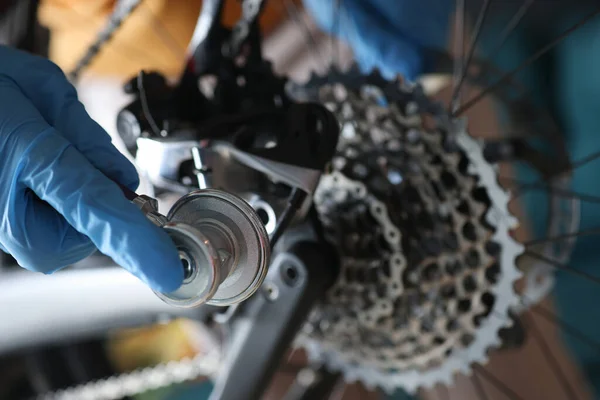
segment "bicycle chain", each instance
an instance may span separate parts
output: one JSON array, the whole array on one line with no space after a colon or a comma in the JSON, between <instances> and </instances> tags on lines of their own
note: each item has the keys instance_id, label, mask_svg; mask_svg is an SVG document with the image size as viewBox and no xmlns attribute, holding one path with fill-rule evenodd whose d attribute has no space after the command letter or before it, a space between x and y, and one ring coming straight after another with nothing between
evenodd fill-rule
<instances>
[{"instance_id":1,"label":"bicycle chain","mask_svg":"<svg viewBox=\"0 0 600 400\"><path fill-rule=\"evenodd\" d=\"M113 376L106 379L90 382L77 386L42 395L36 400L117 400L145 392L196 379L202 376L210 376L217 372L219 364L219 357L216 352L199 354L194 357L162 364L127 373Z\"/></svg>"},{"instance_id":2,"label":"bicycle chain","mask_svg":"<svg viewBox=\"0 0 600 400\"><path fill-rule=\"evenodd\" d=\"M105 44L109 42L128 17L141 5L142 0L123 0L118 3L107 24L97 36L96 40L89 46L86 52L77 63L75 67L68 75L71 81L76 81L84 70L90 65L99 53ZM262 8L264 0L242 0L242 15L232 30L231 37L227 45L226 50L231 57L235 57L239 52L242 45L248 38L252 27Z\"/></svg>"},{"instance_id":3,"label":"bicycle chain","mask_svg":"<svg viewBox=\"0 0 600 400\"><path fill-rule=\"evenodd\" d=\"M521 275L515 267L515 258L523 249L508 235L517 222L507 210L508 195L497 185L495 169L483 159L481 146L467 134L461 121L451 121L416 87L397 82L387 82L375 73L366 77L357 72L340 73L334 70L324 77L313 77L304 88L309 99L320 101L336 114L342 126L338 151L332 162L333 172L323 177L314 199L328 239L337 247L342 259L339 277L322 304L313 312L296 342L308 351L309 358L343 374L347 381L359 381L369 387L378 386L390 392L400 387L410 392L442 382L450 384L456 371L469 373L471 362L485 363L487 350L499 346L498 330L509 325L508 310L518 304L519 298L512 285Z\"/></svg>"},{"instance_id":4,"label":"bicycle chain","mask_svg":"<svg viewBox=\"0 0 600 400\"><path fill-rule=\"evenodd\" d=\"M124 22L141 4L142 0L124 0L118 3L105 28L98 34L96 39L93 44L89 46L87 51L78 62L73 70L69 74L69 79L72 81L76 81L85 68L86 68L91 64L105 44L111 39L116 31L121 27Z\"/></svg>"},{"instance_id":5,"label":"bicycle chain","mask_svg":"<svg viewBox=\"0 0 600 400\"><path fill-rule=\"evenodd\" d=\"M263 6L264 0L242 0L242 15L233 28L230 40L227 46L227 52L230 57L234 57L238 55L243 44L248 38L252 28L252 26L255 22Z\"/></svg>"}]
</instances>

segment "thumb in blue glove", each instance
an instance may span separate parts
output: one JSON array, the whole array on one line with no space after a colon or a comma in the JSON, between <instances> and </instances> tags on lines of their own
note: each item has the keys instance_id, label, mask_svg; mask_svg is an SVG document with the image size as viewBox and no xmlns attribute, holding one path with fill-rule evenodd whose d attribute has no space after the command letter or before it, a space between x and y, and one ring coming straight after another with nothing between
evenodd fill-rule
<instances>
[{"instance_id":1,"label":"thumb in blue glove","mask_svg":"<svg viewBox=\"0 0 600 400\"><path fill-rule=\"evenodd\" d=\"M5 47L0 46L0 181L4 185L0 195L0 245L26 269L47 273L51 273L86 257L98 249L156 290L168 292L177 289L182 283L183 273L176 248L166 233L152 224L136 207L127 200L115 181L133 190L138 186L139 180L135 168L112 144L109 135L91 119L78 99L75 90L58 67L48 60Z\"/></svg>"},{"instance_id":2,"label":"thumb in blue glove","mask_svg":"<svg viewBox=\"0 0 600 400\"><path fill-rule=\"evenodd\" d=\"M349 44L360 67L365 72L369 72L376 67L388 79L394 78L399 74L412 81L424 71L423 48L444 48L447 41L450 15L454 6L454 0L304 0L304 5L324 31L336 35ZM340 6L337 12L336 3Z\"/></svg>"}]
</instances>

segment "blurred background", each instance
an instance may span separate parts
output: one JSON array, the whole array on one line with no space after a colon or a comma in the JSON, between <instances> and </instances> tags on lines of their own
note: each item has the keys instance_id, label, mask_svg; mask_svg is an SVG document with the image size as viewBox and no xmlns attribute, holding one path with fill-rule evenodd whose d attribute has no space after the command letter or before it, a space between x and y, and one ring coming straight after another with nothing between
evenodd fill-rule
<instances>
[{"instance_id":1,"label":"blurred background","mask_svg":"<svg viewBox=\"0 0 600 400\"><path fill-rule=\"evenodd\" d=\"M201 325L185 319L163 321L151 327L115 332L107 339L89 341L44 349L29 354L0 358L0 399L13 399L31 391L31 385L39 392L62 381L83 381L192 356L218 344L218 340ZM131 100L122 90L123 83L142 70L159 71L168 77L176 78L182 69L188 44L192 35L203 2L196 0L182 1L144 0L116 33L85 71L78 83L79 96L89 112L112 136L115 144L126 154L125 148L117 133L115 120L117 112ZM38 9L36 2L23 0L15 7L0 14L0 18L10 22L1 23L0 39L12 43L20 40L47 44L37 52L44 53L66 71L70 71L106 24L116 4L115 0L40 0ZM276 72L298 82L306 81L313 72L323 74L327 70L332 47L339 49L338 63L345 67L351 63L352 55L348 47L320 31L304 9L301 1L276 1L266 2L266 9L261 18L265 57L272 61ZM492 355L490 366L496 376L525 399L565 399L565 394L556 380L538 343L528 339L523 347ZM565 366L567 378L578 391L578 398L591 398L586 381L562 343L555 326L538 317L536 322L561 364ZM139 395L136 400L176 400L208 398L212 385L206 379ZM280 399L306 361L302 351L290 352L273 382L267 399ZM477 398L477 392L469 378L460 378L456 386L450 389L440 386L430 391L419 393L422 398L441 400ZM468 113L470 127L473 132L494 132L497 116L492 102L483 102ZM341 385L332 398L346 400L359 399L408 398L403 392L390 396L370 391L358 385ZM442 97L447 96L448 79L437 76L423 77L423 83L428 91ZM226 6L223 22L230 27L240 18L241 10L239 1L229 0ZM510 398L493 386L483 382L490 399ZM29 18L36 19L39 25L35 31L24 31L18 22ZM163 198L161 209L167 210L171 201ZM140 193L145 192L143 181ZM545 305L553 307L549 299ZM44 382L52 378L57 382ZM467 97L471 88L464 91Z\"/></svg>"}]
</instances>

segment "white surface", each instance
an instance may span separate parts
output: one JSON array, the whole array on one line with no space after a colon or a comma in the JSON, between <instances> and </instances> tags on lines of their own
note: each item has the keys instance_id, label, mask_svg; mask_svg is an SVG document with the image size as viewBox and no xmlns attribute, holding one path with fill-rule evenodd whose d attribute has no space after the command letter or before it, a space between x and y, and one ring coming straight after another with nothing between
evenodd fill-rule
<instances>
[{"instance_id":1,"label":"white surface","mask_svg":"<svg viewBox=\"0 0 600 400\"><path fill-rule=\"evenodd\" d=\"M77 88L80 100L84 104L89 115L105 129L111 137L114 145L133 163L133 159L128 153L123 142L119 136L116 127L116 118L119 111L130 102L132 101L132 97L124 93L122 89L122 82L118 79L102 78L86 76L78 83ZM152 194L151 189L147 181L141 177L140 188L136 191L140 194Z\"/></svg>"},{"instance_id":2,"label":"white surface","mask_svg":"<svg viewBox=\"0 0 600 400\"><path fill-rule=\"evenodd\" d=\"M126 271L116 267L111 269L69 270L57 273L51 276L25 271L3 274L0 282L0 354L16 350L50 343L67 342L84 337L103 334L115 329L142 325L155 322L166 315L198 315L199 311L178 309L164 303L144 284Z\"/></svg>"}]
</instances>

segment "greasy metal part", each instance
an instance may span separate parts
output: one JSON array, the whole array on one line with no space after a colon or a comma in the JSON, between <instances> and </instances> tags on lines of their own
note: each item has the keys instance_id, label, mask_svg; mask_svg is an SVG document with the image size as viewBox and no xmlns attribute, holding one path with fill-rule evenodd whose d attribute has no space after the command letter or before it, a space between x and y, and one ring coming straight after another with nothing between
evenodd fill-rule
<instances>
[{"instance_id":1,"label":"greasy metal part","mask_svg":"<svg viewBox=\"0 0 600 400\"><path fill-rule=\"evenodd\" d=\"M205 243L209 243L214 250L210 255L220 257L219 268L220 272L210 276L218 281L218 288L206 302L211 305L226 306L241 302L248 298L261 286L268 269L270 254L269 239L264 226L256 212L247 202L236 196L220 190L206 189L192 192L179 199L173 206L166 217L170 224L186 224L200 232L206 237ZM177 291L163 295L169 299L173 299L190 296L189 288L193 286L195 282L185 282Z\"/></svg>"},{"instance_id":2,"label":"greasy metal part","mask_svg":"<svg viewBox=\"0 0 600 400\"><path fill-rule=\"evenodd\" d=\"M183 194L187 194L192 186L184 186L180 181L181 168L183 163L191 159L194 164L196 175L200 189L218 187L229 192L236 193L248 192L261 173L253 170L247 166L238 162L226 152L220 153L214 149L200 146L200 141L192 140L182 140L167 138L151 138L141 138L137 139L136 164L153 186Z\"/></svg>"},{"instance_id":3,"label":"greasy metal part","mask_svg":"<svg viewBox=\"0 0 600 400\"><path fill-rule=\"evenodd\" d=\"M87 47L87 50L79 60L74 68L69 74L69 79L72 81L76 81L80 75L93 61L106 43L110 41L114 34L121 27L123 23L137 8L142 2L141 0L120 0L109 18L107 24L98 34L93 44Z\"/></svg>"},{"instance_id":4,"label":"greasy metal part","mask_svg":"<svg viewBox=\"0 0 600 400\"><path fill-rule=\"evenodd\" d=\"M272 249L275 247L279 239L291 224L296 213L302 206L307 197L307 193L295 187L290 194L286 207L281 214L273 231L270 237L270 244Z\"/></svg>"},{"instance_id":5,"label":"greasy metal part","mask_svg":"<svg viewBox=\"0 0 600 400\"><path fill-rule=\"evenodd\" d=\"M291 187L297 187L310 194L314 192L322 172L319 170L315 170L283 163L256 156L238 149L230 143L226 142L214 142L211 147L212 150L226 158L231 158L238 162L264 174L276 181L279 181Z\"/></svg>"},{"instance_id":6,"label":"greasy metal part","mask_svg":"<svg viewBox=\"0 0 600 400\"><path fill-rule=\"evenodd\" d=\"M166 293L155 291L156 295L168 304L185 308L196 307L207 302L213 297L221 283L228 274L233 260L234 244L230 242L223 242L222 238L215 235L214 229L210 238L204 235L200 230L185 222L169 222L168 218L158 213L158 201L145 195L140 195L131 200L146 216L149 220L166 231L178 250L185 278L181 287L174 292ZM224 246L220 248L215 247L215 242Z\"/></svg>"},{"instance_id":7,"label":"greasy metal part","mask_svg":"<svg viewBox=\"0 0 600 400\"><path fill-rule=\"evenodd\" d=\"M231 321L232 338L220 372L215 381L215 387L209 400L222 400L239 399L250 400L261 399L290 344L309 312L334 280L337 263L334 251L328 245L302 241L295 244L288 250L279 254L274 260L261 291L239 307Z\"/></svg>"},{"instance_id":8,"label":"greasy metal part","mask_svg":"<svg viewBox=\"0 0 600 400\"><path fill-rule=\"evenodd\" d=\"M216 52L220 52L218 46L224 35L222 26L220 22L221 17L225 0L206 0L203 3L192 37L188 46L188 52L194 61L192 65L200 67L198 73L203 73L206 68L205 63L217 62L221 60L212 61Z\"/></svg>"},{"instance_id":9,"label":"greasy metal part","mask_svg":"<svg viewBox=\"0 0 600 400\"><path fill-rule=\"evenodd\" d=\"M511 312L509 315L512 321L512 325L508 327L503 328L499 331L499 335L502 342L502 346L501 349L520 349L525 343L527 336L525 328L520 316L518 316L516 312Z\"/></svg>"},{"instance_id":10,"label":"greasy metal part","mask_svg":"<svg viewBox=\"0 0 600 400\"><path fill-rule=\"evenodd\" d=\"M194 357L150 367L92 382L40 396L37 400L118 400L151 390L154 390L189 381L205 376L210 376L218 372L219 364L219 356L217 352L199 354Z\"/></svg>"},{"instance_id":11,"label":"greasy metal part","mask_svg":"<svg viewBox=\"0 0 600 400\"><path fill-rule=\"evenodd\" d=\"M249 204L256 210L259 217L263 223L266 231L269 236L274 232L277 222L277 217L273 208L269 203L265 201L260 197L256 195L252 195L248 200Z\"/></svg>"},{"instance_id":12,"label":"greasy metal part","mask_svg":"<svg viewBox=\"0 0 600 400\"><path fill-rule=\"evenodd\" d=\"M209 302L228 273L233 258L227 256L221 258L220 253L226 251L216 247L213 240L208 239L201 231L185 223L176 223L170 222L163 226L178 250L185 274L184 282L180 288L173 292L166 293L156 292L157 296L167 303L175 306L188 308L197 306Z\"/></svg>"},{"instance_id":13,"label":"greasy metal part","mask_svg":"<svg viewBox=\"0 0 600 400\"><path fill-rule=\"evenodd\" d=\"M196 175L200 188L211 187L218 179L218 170L223 160L232 160L266 176L273 182L299 188L310 195L314 191L321 173L331 159L338 139L339 129L337 122L331 113L322 106L313 104L296 104L285 109L272 108L268 111L257 112L251 111L237 113L230 118L216 117L192 135L200 139L210 140L210 144L202 146L193 140L181 140L189 136L174 132L167 138L154 137L137 139L136 162L152 183L159 187L182 185L183 169L189 169L189 161L193 160ZM186 173L191 175L192 171Z\"/></svg>"},{"instance_id":14,"label":"greasy metal part","mask_svg":"<svg viewBox=\"0 0 600 400\"><path fill-rule=\"evenodd\" d=\"M254 293L262 283L266 274L270 257L269 238L262 222L254 209L240 197L218 190L206 189L193 192L181 197L173 206L166 218L158 212L158 201L145 195L136 196L131 200L153 223L166 231L179 251L179 255L185 272L185 278L181 287L172 292L166 293L156 292L157 296L169 304L180 307L196 307L205 303L222 306L226 306L238 303L246 299Z\"/></svg>"},{"instance_id":15,"label":"greasy metal part","mask_svg":"<svg viewBox=\"0 0 600 400\"><path fill-rule=\"evenodd\" d=\"M509 118L509 127L504 130L521 140L537 144L531 147L538 148L542 140L547 153L537 154L541 162L535 162L535 153L527 152L514 156L535 169L547 182L549 187L568 188L571 182L570 159L565 141L566 136L550 113L537 105L531 98L531 94L514 78L506 77L505 84L495 90L493 96L506 111ZM573 235L573 239L554 243L544 243L534 251L560 263L567 263L576 242L576 233L579 229L580 207L580 200L574 197L558 196L548 196L549 215L549 221L543 237L556 237L564 235ZM524 304L519 307L521 311L537 303L549 294L554 284L554 268L542 260L522 256L523 271L526 275L525 288L523 292ZM499 79L505 73L488 61L474 57L472 65L466 77L467 82L477 87L486 87ZM453 56L437 49L425 49L426 58L432 61L427 64L435 70L426 73L450 75L455 64ZM510 136L502 140L511 140Z\"/></svg>"},{"instance_id":16,"label":"greasy metal part","mask_svg":"<svg viewBox=\"0 0 600 400\"><path fill-rule=\"evenodd\" d=\"M159 227L163 227L167 222L167 218L158 212L158 202L157 200L146 195L139 195L132 200L131 199L132 203L136 205L146 216L152 223Z\"/></svg>"},{"instance_id":17,"label":"greasy metal part","mask_svg":"<svg viewBox=\"0 0 600 400\"><path fill-rule=\"evenodd\" d=\"M456 372L469 373L472 362L486 363L488 349L500 346L498 332L510 322L489 315L505 315L520 302L512 284L521 276L516 267L516 257L523 249L509 235L516 222L507 209L508 195L498 186L495 169L483 159L481 146L465 132L463 121L447 119L443 108L425 98L419 88L402 82L386 82L376 74L366 76L338 74L307 83L309 92L336 114L342 126L338 151L332 162L334 172L322 178L314 198L327 238L336 246L342 257L341 274L322 305L316 309L298 338L298 344L308 350L309 358L342 373L347 381L358 380L370 387L378 386L390 392L399 387L413 393L420 387L430 387L439 382L451 383ZM426 129L424 121L426 116L432 119Z\"/></svg>"},{"instance_id":18,"label":"greasy metal part","mask_svg":"<svg viewBox=\"0 0 600 400\"><path fill-rule=\"evenodd\" d=\"M242 3L242 15L233 28L231 37L228 43L224 47L223 52L229 57L234 57L238 55L244 42L248 40L250 36L256 28L257 23L257 19L264 4L264 0L244 0Z\"/></svg>"},{"instance_id":19,"label":"greasy metal part","mask_svg":"<svg viewBox=\"0 0 600 400\"><path fill-rule=\"evenodd\" d=\"M196 171L196 175L198 182L198 189L206 189L212 187L212 168L207 160L207 150L197 146L191 148L192 157Z\"/></svg>"}]
</instances>

